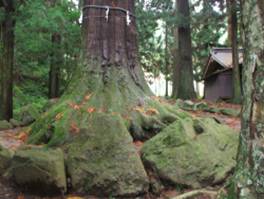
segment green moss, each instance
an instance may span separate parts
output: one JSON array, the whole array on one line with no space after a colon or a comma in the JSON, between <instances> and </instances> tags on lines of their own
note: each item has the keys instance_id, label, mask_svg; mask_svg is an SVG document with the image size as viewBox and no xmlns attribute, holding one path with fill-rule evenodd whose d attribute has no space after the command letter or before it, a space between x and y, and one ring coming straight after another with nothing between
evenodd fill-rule
<instances>
[{"instance_id":1,"label":"green moss","mask_svg":"<svg viewBox=\"0 0 264 199\"><path fill-rule=\"evenodd\" d=\"M6 174L5 173L9 167L10 166L13 155L13 152L9 151L11 150L6 149L0 145L0 175Z\"/></svg>"},{"instance_id":2,"label":"green moss","mask_svg":"<svg viewBox=\"0 0 264 199\"><path fill-rule=\"evenodd\" d=\"M66 146L67 156L67 164L68 172L72 180L72 184L74 188L81 192L92 193L102 195L122 195L126 194L135 195L145 192L148 186L148 180L142 164L132 144L132 139L129 134L123 123L123 119L119 116L115 116L102 113L96 113L90 116L90 122L88 126L83 124L80 125L80 133L78 136L74 137L72 143Z\"/></svg>"},{"instance_id":3,"label":"green moss","mask_svg":"<svg viewBox=\"0 0 264 199\"><path fill-rule=\"evenodd\" d=\"M236 163L234 160L236 155L238 142L238 136L232 129L218 124L212 119L197 119L193 121L190 117L185 119L180 120L170 125L159 134L145 143L142 149L142 155L143 161L155 171L157 171L158 175L166 181L172 182L176 184L182 184L196 188L205 186L217 183L223 180L234 167ZM199 125L199 133L195 128L195 126ZM202 128L203 132L200 131Z\"/></svg>"},{"instance_id":4,"label":"green moss","mask_svg":"<svg viewBox=\"0 0 264 199\"><path fill-rule=\"evenodd\" d=\"M36 187L41 187L42 191L45 190L53 190L62 191L66 192L66 178L64 166L64 157L63 152L59 149L55 149L57 150L36 147L34 148L27 148L19 149L15 154L13 158L12 163L11 170L12 176L17 184L21 186Z\"/></svg>"},{"instance_id":5,"label":"green moss","mask_svg":"<svg viewBox=\"0 0 264 199\"><path fill-rule=\"evenodd\" d=\"M12 124L5 120L1 120L3 121L0 121L0 131L9 129L13 128Z\"/></svg>"}]
</instances>

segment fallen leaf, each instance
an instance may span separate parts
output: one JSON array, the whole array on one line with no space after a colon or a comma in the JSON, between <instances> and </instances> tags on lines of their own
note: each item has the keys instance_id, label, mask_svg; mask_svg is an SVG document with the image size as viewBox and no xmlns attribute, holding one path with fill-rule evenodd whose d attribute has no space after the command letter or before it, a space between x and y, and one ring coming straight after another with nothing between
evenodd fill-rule
<instances>
[{"instance_id":1,"label":"fallen leaf","mask_svg":"<svg viewBox=\"0 0 264 199\"><path fill-rule=\"evenodd\" d=\"M80 110L80 106L74 103L70 102L69 101L68 105L75 110Z\"/></svg>"},{"instance_id":2,"label":"fallen leaf","mask_svg":"<svg viewBox=\"0 0 264 199\"><path fill-rule=\"evenodd\" d=\"M87 101L91 98L92 94L88 94L90 95L86 95L84 99Z\"/></svg>"},{"instance_id":3,"label":"fallen leaf","mask_svg":"<svg viewBox=\"0 0 264 199\"><path fill-rule=\"evenodd\" d=\"M152 108L149 108L146 112L146 114L151 116L156 115L160 114L159 113L156 109Z\"/></svg>"},{"instance_id":4,"label":"fallen leaf","mask_svg":"<svg viewBox=\"0 0 264 199\"><path fill-rule=\"evenodd\" d=\"M80 130L77 125L76 123L72 122L70 126L70 132L74 134L77 134L81 131Z\"/></svg>"},{"instance_id":5,"label":"fallen leaf","mask_svg":"<svg viewBox=\"0 0 264 199\"><path fill-rule=\"evenodd\" d=\"M56 122L57 121L59 120L63 117L63 113L58 113L55 117Z\"/></svg>"},{"instance_id":6,"label":"fallen leaf","mask_svg":"<svg viewBox=\"0 0 264 199\"><path fill-rule=\"evenodd\" d=\"M22 132L17 136L17 140L18 139L23 142L26 142L28 138L28 134L24 132Z\"/></svg>"},{"instance_id":7,"label":"fallen leaf","mask_svg":"<svg viewBox=\"0 0 264 199\"><path fill-rule=\"evenodd\" d=\"M89 107L87 110L88 113L92 113L96 111L96 108L92 107Z\"/></svg>"}]
</instances>

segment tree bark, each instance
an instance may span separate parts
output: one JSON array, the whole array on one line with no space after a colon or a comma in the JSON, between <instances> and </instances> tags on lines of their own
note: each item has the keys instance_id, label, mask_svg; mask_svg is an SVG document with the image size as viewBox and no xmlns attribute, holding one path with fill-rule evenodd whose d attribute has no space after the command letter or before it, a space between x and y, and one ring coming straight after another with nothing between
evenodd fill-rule
<instances>
[{"instance_id":1,"label":"tree bark","mask_svg":"<svg viewBox=\"0 0 264 199\"><path fill-rule=\"evenodd\" d=\"M165 96L168 97L169 95L168 91L168 87L169 79L168 81L169 69L169 55L168 50L169 52L168 47L168 26L166 21L165 28Z\"/></svg>"},{"instance_id":2,"label":"tree bark","mask_svg":"<svg viewBox=\"0 0 264 199\"><path fill-rule=\"evenodd\" d=\"M63 63L63 56L61 46L61 35L58 33L53 33L52 36L52 41L53 47L51 57L51 61L49 77L49 98L58 98L60 94L59 83L60 71L60 67Z\"/></svg>"},{"instance_id":3,"label":"tree bark","mask_svg":"<svg viewBox=\"0 0 264 199\"><path fill-rule=\"evenodd\" d=\"M236 103L240 103L241 101L241 81L240 74L241 74L239 65L239 61L238 42L238 32L237 13L237 1L235 0L230 0L230 12L229 10L231 21L231 37L232 53L233 73L233 102Z\"/></svg>"},{"instance_id":4,"label":"tree bark","mask_svg":"<svg viewBox=\"0 0 264 199\"><path fill-rule=\"evenodd\" d=\"M179 59L176 63L174 71L173 86L173 98L190 99L195 98L195 95L193 81L192 55L191 33L190 22L190 17L189 2L184 0L177 0L176 2L177 12L181 20L181 22L178 26L176 31L178 32L178 43L178 54L177 58Z\"/></svg>"},{"instance_id":5,"label":"tree bark","mask_svg":"<svg viewBox=\"0 0 264 199\"><path fill-rule=\"evenodd\" d=\"M15 22L13 12L14 14L14 2L12 1L8 1L4 7L4 12L5 10L3 22L2 20L1 25L1 29L0 27L1 35L1 49L0 74L1 75L0 80L1 80L0 85L1 83L0 90L0 119L3 119L8 120L12 118L13 114L13 99L12 101L13 93L13 74L14 52L14 32Z\"/></svg>"},{"instance_id":6,"label":"tree bark","mask_svg":"<svg viewBox=\"0 0 264 199\"><path fill-rule=\"evenodd\" d=\"M126 17L126 12L110 10L108 21L106 18L106 9L85 9L84 14L83 26L84 40L85 45L84 49L87 60L96 60L100 62L100 69L103 73L103 82L107 84L109 77L109 73L112 67L123 68L137 86L144 90L145 85L143 74L141 69L138 65L138 54L135 17L130 16L131 24L127 24ZM126 0L124 1L119 0L117 1L103 1L98 0L94 1L89 0L85 0L83 5L96 5L120 7L128 10L132 13L135 13L135 9L134 2Z\"/></svg>"},{"instance_id":7,"label":"tree bark","mask_svg":"<svg viewBox=\"0 0 264 199\"><path fill-rule=\"evenodd\" d=\"M240 145L237 159L238 163L235 174L235 191L234 198L243 199L264 198L264 170L263 168L264 162L264 96L263 88L264 82L263 80L264 72L264 14L263 0L242 0L242 15L244 48L245 50L243 72L243 88L244 94L242 116L242 128L240 138Z\"/></svg>"},{"instance_id":8,"label":"tree bark","mask_svg":"<svg viewBox=\"0 0 264 199\"><path fill-rule=\"evenodd\" d=\"M228 34L227 43L228 46L232 46L232 21L231 6L231 1L233 0L226 0L227 16L227 30Z\"/></svg>"}]
</instances>

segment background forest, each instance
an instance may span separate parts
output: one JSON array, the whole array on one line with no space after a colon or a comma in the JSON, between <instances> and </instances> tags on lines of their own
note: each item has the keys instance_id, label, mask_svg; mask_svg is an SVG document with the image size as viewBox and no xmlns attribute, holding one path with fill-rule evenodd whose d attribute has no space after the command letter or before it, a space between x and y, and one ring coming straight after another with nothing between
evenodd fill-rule
<instances>
[{"instance_id":1,"label":"background forest","mask_svg":"<svg viewBox=\"0 0 264 199\"><path fill-rule=\"evenodd\" d=\"M48 1L31 0L20 5L16 12L15 43L15 57L14 80L15 84L14 91L14 113L19 112L19 108L28 104L33 104L39 108L45 104L50 96L49 91L49 75L55 55L60 55L60 60L54 60L60 65L59 74L59 95L61 95L66 87L78 62L81 46L81 33L80 6L74 1L62 0L54 6ZM137 12L137 18L140 61L145 70L153 77L157 77L161 73L165 74L166 81L171 81L175 54L174 44L175 44L174 30L178 23L188 23L187 19L179 17L176 13L174 4L170 1L164 0L146 1L148 0L138 0L136 4ZM209 53L211 47L216 46L229 46L227 34L228 28L227 26L228 14L224 1L216 1L194 0L190 6L191 16L193 59L194 78L196 83L201 82L203 72ZM60 34L60 41L56 43L53 38L55 34ZM161 93L168 96L170 94L163 87ZM196 93L202 96L203 93Z\"/></svg>"}]
</instances>

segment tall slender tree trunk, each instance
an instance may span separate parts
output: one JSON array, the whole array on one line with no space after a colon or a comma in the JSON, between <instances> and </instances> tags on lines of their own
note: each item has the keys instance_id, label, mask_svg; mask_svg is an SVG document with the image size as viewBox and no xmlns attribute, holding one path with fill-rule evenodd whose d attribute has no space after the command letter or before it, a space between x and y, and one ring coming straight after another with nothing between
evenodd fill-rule
<instances>
[{"instance_id":1,"label":"tall slender tree trunk","mask_svg":"<svg viewBox=\"0 0 264 199\"><path fill-rule=\"evenodd\" d=\"M262 0L242 0L242 11L243 35L245 54L243 72L243 86L244 96L243 101L242 128L240 138L240 143L238 157L238 165L236 171L235 180L235 194L234 198L243 199L256 199L264 198L264 144L264 94L263 90L264 80L264 21L264 4Z\"/></svg>"},{"instance_id":2,"label":"tall slender tree trunk","mask_svg":"<svg viewBox=\"0 0 264 199\"><path fill-rule=\"evenodd\" d=\"M54 98L58 98L60 94L60 87L59 83L60 77L60 70L61 66L63 63L63 55L62 48L61 44L62 40L61 34L58 32L53 32L51 36L52 47L52 51L50 57L50 63L49 80L48 84L49 90L48 95L50 99ZM49 8L53 8L58 5L59 1L57 0L46 0L46 3Z\"/></svg>"},{"instance_id":3,"label":"tall slender tree trunk","mask_svg":"<svg viewBox=\"0 0 264 199\"><path fill-rule=\"evenodd\" d=\"M181 20L180 24L177 28L178 34L178 38L175 39L178 40L178 54L176 63L174 71L173 86L173 98L190 99L195 98L195 94L193 82L192 54L191 33L190 22L190 18L189 1L183 0L176 0L177 12Z\"/></svg>"},{"instance_id":4,"label":"tall slender tree trunk","mask_svg":"<svg viewBox=\"0 0 264 199\"><path fill-rule=\"evenodd\" d=\"M228 35L226 36L228 36L227 40L227 44L228 46L232 46L232 21L231 6L231 1L233 0L226 0L227 16L227 31Z\"/></svg>"},{"instance_id":5,"label":"tall slender tree trunk","mask_svg":"<svg viewBox=\"0 0 264 199\"><path fill-rule=\"evenodd\" d=\"M13 12L14 14L14 2L11 0L6 2L4 6L4 12L5 10L3 22L2 20L1 25L0 31L1 41L1 45L0 43L1 50L0 54L1 58L0 65L0 81L1 79L0 86L0 119L3 119L8 120L12 118L13 114L13 99L12 101L13 93L13 74L14 52L14 32L15 22Z\"/></svg>"},{"instance_id":6,"label":"tall slender tree trunk","mask_svg":"<svg viewBox=\"0 0 264 199\"><path fill-rule=\"evenodd\" d=\"M239 61L238 42L238 31L237 12L237 0L230 0L230 12L229 10L231 21L231 37L232 53L233 73L233 102L236 103L240 103L241 101L241 78L240 73L241 73L239 65Z\"/></svg>"},{"instance_id":7,"label":"tall slender tree trunk","mask_svg":"<svg viewBox=\"0 0 264 199\"><path fill-rule=\"evenodd\" d=\"M165 96L167 97L169 96L168 89L168 84L169 82L168 83L169 79L168 80L169 72L169 57L168 42L168 26L166 21L165 28Z\"/></svg>"},{"instance_id":8,"label":"tall slender tree trunk","mask_svg":"<svg viewBox=\"0 0 264 199\"><path fill-rule=\"evenodd\" d=\"M50 70L49 77L49 98L55 98L59 97L60 93L59 85L60 73L60 68L63 63L63 56L61 46L61 35L58 33L53 33L52 36L52 45L53 43L51 58Z\"/></svg>"}]
</instances>

